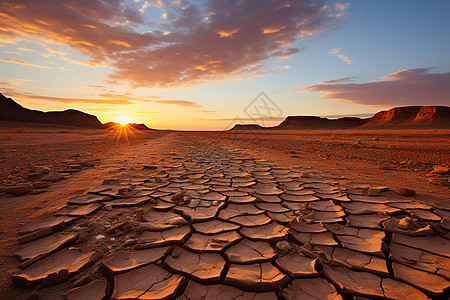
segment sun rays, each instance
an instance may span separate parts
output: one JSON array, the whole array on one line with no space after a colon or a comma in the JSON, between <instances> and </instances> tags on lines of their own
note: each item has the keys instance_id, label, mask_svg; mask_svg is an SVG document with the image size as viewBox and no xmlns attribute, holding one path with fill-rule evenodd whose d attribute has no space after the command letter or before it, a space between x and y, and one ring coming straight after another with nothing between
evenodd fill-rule
<instances>
[{"instance_id":1,"label":"sun rays","mask_svg":"<svg viewBox=\"0 0 450 300\"><path fill-rule=\"evenodd\" d=\"M128 123L130 122L125 122L124 124L120 122L121 123L115 123L114 126L110 127L110 128L115 138L115 142L119 143L124 140L127 144L130 144L130 138L135 137L135 130L132 125Z\"/></svg>"}]
</instances>

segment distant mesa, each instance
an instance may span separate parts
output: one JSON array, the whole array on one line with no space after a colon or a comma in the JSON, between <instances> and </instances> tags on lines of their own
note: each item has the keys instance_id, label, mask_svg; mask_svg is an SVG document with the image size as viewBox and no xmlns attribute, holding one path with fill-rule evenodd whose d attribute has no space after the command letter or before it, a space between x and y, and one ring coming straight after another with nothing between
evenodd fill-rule
<instances>
[{"instance_id":1,"label":"distant mesa","mask_svg":"<svg viewBox=\"0 0 450 300\"><path fill-rule=\"evenodd\" d=\"M410 106L408 107L398 107L376 113L373 117L369 118L347 117L332 119L314 116L289 116L281 123L277 126L271 127L263 127L256 124L236 124L231 130L302 130L332 130L355 129L450 129L450 107L444 106Z\"/></svg>"},{"instance_id":2,"label":"distant mesa","mask_svg":"<svg viewBox=\"0 0 450 300\"><path fill-rule=\"evenodd\" d=\"M418 128L422 127L433 128L450 128L450 107L444 106L411 106L407 107L398 107L385 111L378 112L362 127L369 128L373 127L390 128Z\"/></svg>"},{"instance_id":3,"label":"distant mesa","mask_svg":"<svg viewBox=\"0 0 450 300\"><path fill-rule=\"evenodd\" d=\"M257 124L237 124L230 130L261 130L268 129Z\"/></svg>"},{"instance_id":4,"label":"distant mesa","mask_svg":"<svg viewBox=\"0 0 450 300\"><path fill-rule=\"evenodd\" d=\"M345 129L354 128L366 124L370 119L363 119L355 117L347 117L336 119L331 119L319 117L311 116L289 116L279 125L272 129L285 130L315 129Z\"/></svg>"},{"instance_id":5,"label":"distant mesa","mask_svg":"<svg viewBox=\"0 0 450 300\"><path fill-rule=\"evenodd\" d=\"M51 127L68 127L79 128L102 129L111 127L112 122L104 124L101 123L96 116L92 115L76 110L71 109L63 111L58 111L44 112L36 110L31 110L23 107L12 99L6 97L0 93L0 122L4 122L16 124L17 123L28 123L39 124ZM143 124L134 124L128 124L132 129L149 130L147 126Z\"/></svg>"}]
</instances>

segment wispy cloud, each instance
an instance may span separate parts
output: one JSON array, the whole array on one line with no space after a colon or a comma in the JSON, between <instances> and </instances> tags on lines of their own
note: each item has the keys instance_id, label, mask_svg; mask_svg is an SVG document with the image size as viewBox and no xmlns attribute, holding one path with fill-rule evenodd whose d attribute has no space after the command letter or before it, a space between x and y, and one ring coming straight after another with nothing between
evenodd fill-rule
<instances>
[{"instance_id":1,"label":"wispy cloud","mask_svg":"<svg viewBox=\"0 0 450 300\"><path fill-rule=\"evenodd\" d=\"M187 100L178 100L164 99L163 97L150 95L146 96L139 96L135 95L131 92L125 92L123 93L115 92L91 94L85 95L88 97L58 97L38 95L31 93L18 91L11 86L22 83L18 80L0 78L0 86L4 86L3 91L11 97L16 97L19 99L52 101L56 102L69 103L107 104L122 105L128 105L140 102L149 102L159 104L170 105L193 108L199 108L198 111L207 112L213 112L207 110L201 105L195 102Z\"/></svg>"},{"instance_id":2,"label":"wispy cloud","mask_svg":"<svg viewBox=\"0 0 450 300\"><path fill-rule=\"evenodd\" d=\"M329 54L333 55L337 57L341 60L348 64L351 64L352 62L352 60L348 57L344 55L341 51L341 48L335 48L331 50L330 49Z\"/></svg>"},{"instance_id":3,"label":"wispy cloud","mask_svg":"<svg viewBox=\"0 0 450 300\"><path fill-rule=\"evenodd\" d=\"M336 84L340 83L351 82L355 79L360 78L359 77L354 77L356 76L352 77L347 77L339 78L334 80L324 81L319 84Z\"/></svg>"},{"instance_id":4,"label":"wispy cloud","mask_svg":"<svg viewBox=\"0 0 450 300\"><path fill-rule=\"evenodd\" d=\"M29 52L33 52L37 53L38 51L34 49L25 47L20 47L18 48L17 49L17 50Z\"/></svg>"},{"instance_id":5,"label":"wispy cloud","mask_svg":"<svg viewBox=\"0 0 450 300\"><path fill-rule=\"evenodd\" d=\"M11 63L19 64L28 66L40 68L45 69L53 69L53 68L45 66L43 66L39 65L24 61L12 59L4 58L0 60L1 61Z\"/></svg>"},{"instance_id":6,"label":"wispy cloud","mask_svg":"<svg viewBox=\"0 0 450 300\"><path fill-rule=\"evenodd\" d=\"M17 100L39 100L56 102L69 103L77 103L100 104L106 104L121 105L125 105L132 104L132 102L126 100L106 99L95 99L83 98L61 97L54 97L50 96L38 95L26 92L21 92L11 89L9 89L4 92L5 96L13 98Z\"/></svg>"},{"instance_id":7,"label":"wispy cloud","mask_svg":"<svg viewBox=\"0 0 450 300\"><path fill-rule=\"evenodd\" d=\"M365 83L323 83L306 87L304 91L325 93L324 97L338 100L342 100L364 105L385 107L389 107L403 105L450 105L450 73L442 73L432 74L428 73L429 68L416 69L409 69L393 73L386 76L377 81Z\"/></svg>"},{"instance_id":8,"label":"wispy cloud","mask_svg":"<svg viewBox=\"0 0 450 300\"><path fill-rule=\"evenodd\" d=\"M151 102L161 104L165 104L181 106L190 107L195 107L202 108L203 106L199 104L192 101L182 100L151 100Z\"/></svg>"}]
</instances>

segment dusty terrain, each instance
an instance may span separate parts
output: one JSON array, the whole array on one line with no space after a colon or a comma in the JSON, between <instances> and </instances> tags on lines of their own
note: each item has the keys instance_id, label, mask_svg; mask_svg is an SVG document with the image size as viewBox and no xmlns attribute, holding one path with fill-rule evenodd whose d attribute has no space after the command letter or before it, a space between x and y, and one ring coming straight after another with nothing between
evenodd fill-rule
<instances>
[{"instance_id":1,"label":"dusty terrain","mask_svg":"<svg viewBox=\"0 0 450 300\"><path fill-rule=\"evenodd\" d=\"M387 185L394 190L400 187L404 187L416 190L418 194L415 199L427 202L440 201L450 201L448 181L448 176L441 176L431 174L435 166L449 165L450 161L450 130L338 130L327 131L313 130L301 131L252 131L247 133L243 130L238 133L229 132L212 135L230 143L244 147L253 153L288 166L296 166L309 167L343 177L362 184L376 184Z\"/></svg>"},{"instance_id":2,"label":"dusty terrain","mask_svg":"<svg viewBox=\"0 0 450 300\"><path fill-rule=\"evenodd\" d=\"M272 169L295 170L299 176L318 178L335 192L337 186L352 189L362 184L370 186L387 186L392 190L401 187L413 189L418 193L413 197L403 197L387 191L386 196L396 201L415 200L430 204L438 202L447 207L449 203L448 175L431 174L435 165L445 165L449 163L449 131L334 131L330 132L312 131L268 132L255 134L251 132L240 134L228 133L178 132L148 131L136 132L126 140L123 136L118 137L117 133L96 131L6 129L0 132L0 179L3 187L42 180L28 174L36 173L36 166L46 166L53 172L63 173L62 179L37 189L32 189L33 193L12 197L4 193L0 195L2 204L0 208L1 239L0 243L1 283L0 298L7 297L19 299L38 294L44 299L59 297L73 286L74 280L38 290L11 287L10 276L16 272L20 260L9 256L15 249L17 236L23 226L47 217L66 205L67 201L74 196L82 195L108 180L125 186L146 184L150 186L158 171L176 172L180 162L186 165L197 164L203 166L197 171L204 171L204 164L215 166L227 166L236 175L236 169L241 165ZM81 233L86 225L89 229L87 237L76 242L75 248L85 253L92 251L112 255L122 249L129 251L130 245L124 246L125 241L138 236L114 232L101 242L96 242L95 237L105 233L105 226L117 225L119 221L129 219L131 223L140 221L141 213L158 205L167 208L164 203L149 202L138 208L120 207L110 211L103 208L97 213L78 219L64 231ZM240 278L228 278L226 282L233 286L241 286ZM322 277L333 277L334 268L324 272L316 267ZM171 266L165 264L163 268L183 274L173 262ZM289 291L276 288L278 297L288 297ZM172 259L189 254L178 251L177 255L171 254ZM282 251L270 240L271 246L283 256ZM89 269L94 279L99 279L97 271ZM195 294L195 284L191 283L190 291ZM207 171L207 176L214 177L214 172ZM256 159L265 159L271 163L260 162ZM253 289L244 283L243 289ZM362 295L372 295L370 289ZM419 285L419 289L427 291L426 287ZM320 187L316 195L324 192ZM185 289L184 278L180 286ZM286 285L284 278L279 284ZM219 210L228 207L219 205ZM430 292L439 295L439 290ZM350 297L354 294L350 293L343 296Z\"/></svg>"}]
</instances>

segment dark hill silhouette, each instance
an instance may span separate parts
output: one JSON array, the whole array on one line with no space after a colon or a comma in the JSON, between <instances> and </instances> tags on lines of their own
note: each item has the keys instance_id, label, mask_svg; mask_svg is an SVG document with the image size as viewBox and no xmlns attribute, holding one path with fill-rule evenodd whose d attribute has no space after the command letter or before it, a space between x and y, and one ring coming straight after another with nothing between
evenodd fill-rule
<instances>
[{"instance_id":1,"label":"dark hill silhouette","mask_svg":"<svg viewBox=\"0 0 450 300\"><path fill-rule=\"evenodd\" d=\"M57 124L67 126L90 128L101 128L102 124L97 118L97 117L80 111L71 109L63 111L58 111L44 112L35 110L31 110L23 107L10 98L5 97L4 95L0 93L0 121L35 123L50 124Z\"/></svg>"},{"instance_id":2,"label":"dark hill silhouette","mask_svg":"<svg viewBox=\"0 0 450 300\"><path fill-rule=\"evenodd\" d=\"M257 124L237 124L230 130L261 130L268 129Z\"/></svg>"},{"instance_id":3,"label":"dark hill silhouette","mask_svg":"<svg viewBox=\"0 0 450 300\"><path fill-rule=\"evenodd\" d=\"M104 129L113 128L119 126L120 124L112 122L104 124L101 123L96 116L72 109L70 109L63 111L56 111L44 112L36 110L31 110L23 107L12 99L6 97L0 93L0 121L5 121L9 123L26 123L41 124L54 127L57 126L83 128ZM132 129L143 130L151 130L144 124L139 124L131 123L127 126Z\"/></svg>"},{"instance_id":4,"label":"dark hill silhouette","mask_svg":"<svg viewBox=\"0 0 450 300\"><path fill-rule=\"evenodd\" d=\"M280 124L272 128L278 130L290 130L313 129L345 129L354 128L362 125L368 122L369 119L363 119L355 117L347 117L336 119L331 119L313 116L289 116Z\"/></svg>"}]
</instances>

